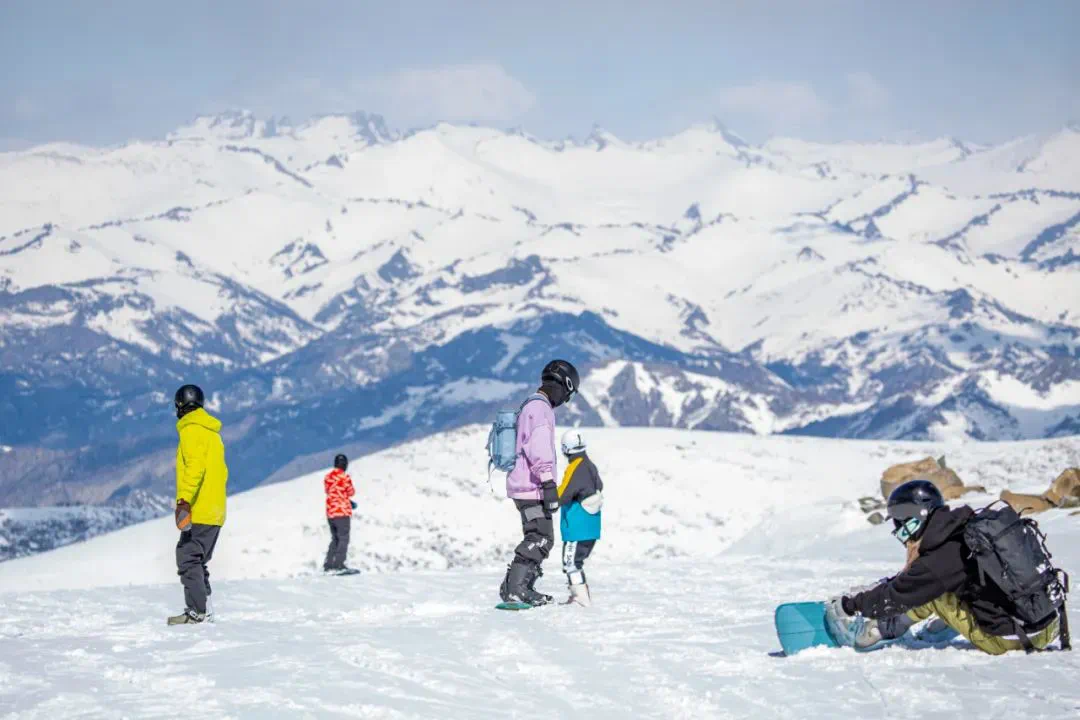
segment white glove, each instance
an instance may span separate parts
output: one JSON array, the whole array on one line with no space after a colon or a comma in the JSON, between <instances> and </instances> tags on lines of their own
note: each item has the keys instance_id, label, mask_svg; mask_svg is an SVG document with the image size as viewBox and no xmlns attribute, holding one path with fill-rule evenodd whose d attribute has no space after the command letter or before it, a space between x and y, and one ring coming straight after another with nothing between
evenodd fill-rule
<instances>
[{"instance_id":1,"label":"white glove","mask_svg":"<svg viewBox=\"0 0 1080 720\"><path fill-rule=\"evenodd\" d=\"M598 491L581 501L582 508L588 513L594 515L600 512L603 504L602 491Z\"/></svg>"}]
</instances>

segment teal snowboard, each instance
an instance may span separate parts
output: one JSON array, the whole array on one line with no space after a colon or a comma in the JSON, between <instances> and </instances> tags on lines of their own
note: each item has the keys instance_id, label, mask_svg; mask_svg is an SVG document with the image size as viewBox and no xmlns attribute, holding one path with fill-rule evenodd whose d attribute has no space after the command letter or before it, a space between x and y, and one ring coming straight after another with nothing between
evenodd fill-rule
<instances>
[{"instance_id":1,"label":"teal snowboard","mask_svg":"<svg viewBox=\"0 0 1080 720\"><path fill-rule=\"evenodd\" d=\"M494 607L497 609L514 611L525 610L533 608L533 605L523 602L500 602Z\"/></svg>"},{"instance_id":2,"label":"teal snowboard","mask_svg":"<svg viewBox=\"0 0 1080 720\"><path fill-rule=\"evenodd\" d=\"M835 648L840 646L830 634L825 623L825 612L826 604L822 602L798 602L782 604L776 608L774 618L776 631L785 655L789 656L811 647L826 647Z\"/></svg>"}]
</instances>

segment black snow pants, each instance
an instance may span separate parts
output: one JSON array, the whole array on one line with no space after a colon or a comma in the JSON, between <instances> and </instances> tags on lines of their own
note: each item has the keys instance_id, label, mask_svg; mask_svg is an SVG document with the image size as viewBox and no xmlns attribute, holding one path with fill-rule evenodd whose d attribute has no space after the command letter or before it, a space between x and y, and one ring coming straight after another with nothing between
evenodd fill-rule
<instances>
[{"instance_id":1,"label":"black snow pants","mask_svg":"<svg viewBox=\"0 0 1080 720\"><path fill-rule=\"evenodd\" d=\"M331 534L331 538L324 564L324 570L340 570L344 568L350 538L351 524L351 517L328 518L328 522Z\"/></svg>"},{"instance_id":2,"label":"black snow pants","mask_svg":"<svg viewBox=\"0 0 1080 720\"><path fill-rule=\"evenodd\" d=\"M186 608L201 614L207 613L207 598L211 595L210 575L207 565L211 560L221 529L218 525L192 524L189 530L181 533L176 549L176 559L178 572L184 589Z\"/></svg>"},{"instance_id":3,"label":"black snow pants","mask_svg":"<svg viewBox=\"0 0 1080 720\"><path fill-rule=\"evenodd\" d=\"M525 562L539 567L548 556L554 544L554 527L552 517L545 512L541 501L535 500L523 500L515 499L514 503L520 515L523 533L523 539L515 549L515 558Z\"/></svg>"}]
</instances>

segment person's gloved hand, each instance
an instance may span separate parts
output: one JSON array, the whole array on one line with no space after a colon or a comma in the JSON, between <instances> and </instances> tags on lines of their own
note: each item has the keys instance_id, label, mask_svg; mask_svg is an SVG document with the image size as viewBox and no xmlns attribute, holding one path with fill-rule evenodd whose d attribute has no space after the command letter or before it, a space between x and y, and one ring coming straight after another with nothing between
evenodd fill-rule
<instances>
[{"instance_id":1,"label":"person's gloved hand","mask_svg":"<svg viewBox=\"0 0 1080 720\"><path fill-rule=\"evenodd\" d=\"M191 529L191 508L189 503L183 499L177 500L174 517L177 529L183 532Z\"/></svg>"},{"instance_id":2,"label":"person's gloved hand","mask_svg":"<svg viewBox=\"0 0 1080 720\"><path fill-rule=\"evenodd\" d=\"M542 483L541 488L543 496L543 507L546 514L553 515L559 509L560 505L557 488L554 482L549 480Z\"/></svg>"},{"instance_id":3,"label":"person's gloved hand","mask_svg":"<svg viewBox=\"0 0 1080 720\"><path fill-rule=\"evenodd\" d=\"M350 504L352 509L355 510L358 508L358 504L354 501L350 500Z\"/></svg>"},{"instance_id":4,"label":"person's gloved hand","mask_svg":"<svg viewBox=\"0 0 1080 720\"><path fill-rule=\"evenodd\" d=\"M830 599L826 604L825 623L834 640L841 646L854 646L856 637L858 636L864 622L862 617L857 615L851 599L846 596L837 596Z\"/></svg>"}]
</instances>

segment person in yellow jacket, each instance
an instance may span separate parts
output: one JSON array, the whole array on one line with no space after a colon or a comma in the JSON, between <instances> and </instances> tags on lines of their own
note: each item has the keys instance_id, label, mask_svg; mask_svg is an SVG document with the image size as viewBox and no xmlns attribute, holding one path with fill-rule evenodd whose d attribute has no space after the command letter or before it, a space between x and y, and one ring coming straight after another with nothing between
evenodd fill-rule
<instances>
[{"instance_id":1,"label":"person in yellow jacket","mask_svg":"<svg viewBox=\"0 0 1080 720\"><path fill-rule=\"evenodd\" d=\"M186 610L179 615L168 618L168 625L199 623L213 618L208 606L211 589L207 565L211 559L226 515L226 488L228 476L223 442L220 435L222 424L203 409L205 401L203 391L195 385L183 385L174 396L179 440L176 457L176 504L175 519L180 538L176 548L177 569L184 589Z\"/></svg>"}]
</instances>

